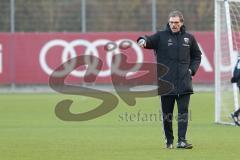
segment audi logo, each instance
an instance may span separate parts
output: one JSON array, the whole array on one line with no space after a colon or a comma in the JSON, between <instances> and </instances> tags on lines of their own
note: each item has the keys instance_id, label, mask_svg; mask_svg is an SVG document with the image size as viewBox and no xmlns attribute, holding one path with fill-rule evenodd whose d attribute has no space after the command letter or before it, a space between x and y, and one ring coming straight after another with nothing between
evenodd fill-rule
<instances>
[{"instance_id":1,"label":"audi logo","mask_svg":"<svg viewBox=\"0 0 240 160\"><path fill-rule=\"evenodd\" d=\"M41 67L46 74L51 75L55 68L51 68L47 63L47 59L46 58L48 54L50 54L49 50L54 47L62 47L63 49L61 56L61 61L63 65L68 59L72 58L77 57L77 53L75 47L79 46L87 48L83 54L88 55L93 55L99 58L99 52L97 48L103 46L105 47L106 53L105 61L108 67L108 68L100 71L98 76L102 77L106 77L111 75L111 68L113 73L120 75L125 75L129 76L134 74L140 69L144 59L143 56L142 49L133 41L129 39L120 39L114 42L107 39L98 39L92 42L86 40L80 39L74 40L70 42L60 39L55 39L48 42L44 45L40 51L39 63ZM117 54L121 53L120 49L127 49L130 47L135 51L127 54L136 54L136 65L131 68L132 69L126 70L122 70L118 68L121 62L121 56L116 56L119 57L112 62L112 57ZM64 76L68 70L73 70L70 75L77 77L84 77L86 70L74 70L73 69L75 65L74 63L66 65L64 71L59 71L54 75L59 76ZM90 59L84 59L86 64L90 64L97 67L97 61L91 62Z\"/></svg>"}]
</instances>

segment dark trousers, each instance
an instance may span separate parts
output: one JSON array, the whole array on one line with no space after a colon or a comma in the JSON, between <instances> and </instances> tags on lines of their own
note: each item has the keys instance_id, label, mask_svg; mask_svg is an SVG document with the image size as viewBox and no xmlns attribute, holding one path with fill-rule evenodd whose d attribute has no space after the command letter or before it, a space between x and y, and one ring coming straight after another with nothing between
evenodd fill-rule
<instances>
[{"instance_id":1,"label":"dark trousers","mask_svg":"<svg viewBox=\"0 0 240 160\"><path fill-rule=\"evenodd\" d=\"M234 112L235 117L236 116L239 116L240 112L240 108Z\"/></svg>"},{"instance_id":2,"label":"dark trousers","mask_svg":"<svg viewBox=\"0 0 240 160\"><path fill-rule=\"evenodd\" d=\"M188 123L188 109L190 98L190 94L184 94L182 95L171 95L161 96L161 101L163 117L163 124L166 140L167 138L167 143L173 143L174 136L173 135L172 121L174 117L173 118L173 113L175 101L177 102L178 110L177 121L178 119L178 141L185 140L186 140L186 135Z\"/></svg>"}]
</instances>

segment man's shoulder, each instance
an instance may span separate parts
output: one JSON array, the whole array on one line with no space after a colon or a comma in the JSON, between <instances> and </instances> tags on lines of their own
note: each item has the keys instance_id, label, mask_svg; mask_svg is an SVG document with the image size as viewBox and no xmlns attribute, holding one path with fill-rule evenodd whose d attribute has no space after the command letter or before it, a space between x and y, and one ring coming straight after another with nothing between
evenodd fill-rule
<instances>
[{"instance_id":1,"label":"man's shoulder","mask_svg":"<svg viewBox=\"0 0 240 160\"><path fill-rule=\"evenodd\" d=\"M194 35L193 34L189 32L185 32L185 34L184 32L185 36L187 36L191 38L194 38Z\"/></svg>"},{"instance_id":2,"label":"man's shoulder","mask_svg":"<svg viewBox=\"0 0 240 160\"><path fill-rule=\"evenodd\" d=\"M157 34L161 34L165 31L162 30L159 30L155 33Z\"/></svg>"},{"instance_id":3,"label":"man's shoulder","mask_svg":"<svg viewBox=\"0 0 240 160\"><path fill-rule=\"evenodd\" d=\"M158 30L156 34L161 35L165 35L170 34L169 31L163 30L159 30L159 32Z\"/></svg>"},{"instance_id":4,"label":"man's shoulder","mask_svg":"<svg viewBox=\"0 0 240 160\"><path fill-rule=\"evenodd\" d=\"M195 37L192 33L188 32L185 32L183 36L189 39L191 40L189 41L195 41Z\"/></svg>"}]
</instances>

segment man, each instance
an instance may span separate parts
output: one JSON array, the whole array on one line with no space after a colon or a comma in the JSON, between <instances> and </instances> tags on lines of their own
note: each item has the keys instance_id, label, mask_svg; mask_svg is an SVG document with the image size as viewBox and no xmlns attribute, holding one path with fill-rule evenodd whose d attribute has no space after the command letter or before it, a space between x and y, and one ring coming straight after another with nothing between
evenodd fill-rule
<instances>
[{"instance_id":1,"label":"man","mask_svg":"<svg viewBox=\"0 0 240 160\"><path fill-rule=\"evenodd\" d=\"M153 49L156 54L157 62L162 64L169 68L168 73L160 78L167 81L174 85L174 89L169 93L161 96L161 103L163 115L163 122L166 141L166 148L173 149L173 141L174 139L172 126L173 112L175 100L177 102L178 110L178 139L177 148L191 149L193 146L186 141L186 135L188 123L188 108L190 99L190 95L193 93L192 84L192 76L194 76L199 67L201 59L201 52L195 39L193 36L185 31L185 26L183 25L184 19L182 13L178 11L172 11L169 15L168 23L165 30L156 33L150 36L145 36L139 37L137 41L140 47L148 49Z\"/></svg>"},{"instance_id":2,"label":"man","mask_svg":"<svg viewBox=\"0 0 240 160\"><path fill-rule=\"evenodd\" d=\"M236 64L234 69L233 76L231 79L232 84L233 83L237 83L237 85L240 91L240 57L238 57L238 60ZM239 117L240 111L240 107L239 109L235 111L232 113L231 112L231 116L234 122L237 126L240 126L240 121Z\"/></svg>"}]
</instances>

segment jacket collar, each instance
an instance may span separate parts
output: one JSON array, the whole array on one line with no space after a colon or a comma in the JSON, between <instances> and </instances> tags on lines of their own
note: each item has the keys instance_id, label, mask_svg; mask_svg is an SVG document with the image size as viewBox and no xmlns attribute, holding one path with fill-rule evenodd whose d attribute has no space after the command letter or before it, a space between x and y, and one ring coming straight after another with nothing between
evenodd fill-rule
<instances>
[{"instance_id":1,"label":"jacket collar","mask_svg":"<svg viewBox=\"0 0 240 160\"><path fill-rule=\"evenodd\" d=\"M186 32L186 28L185 25L182 25L179 32L177 33L183 34L184 33ZM172 32L170 27L169 24L167 24L165 30L171 33L172 34L178 34L176 33L174 33Z\"/></svg>"}]
</instances>

